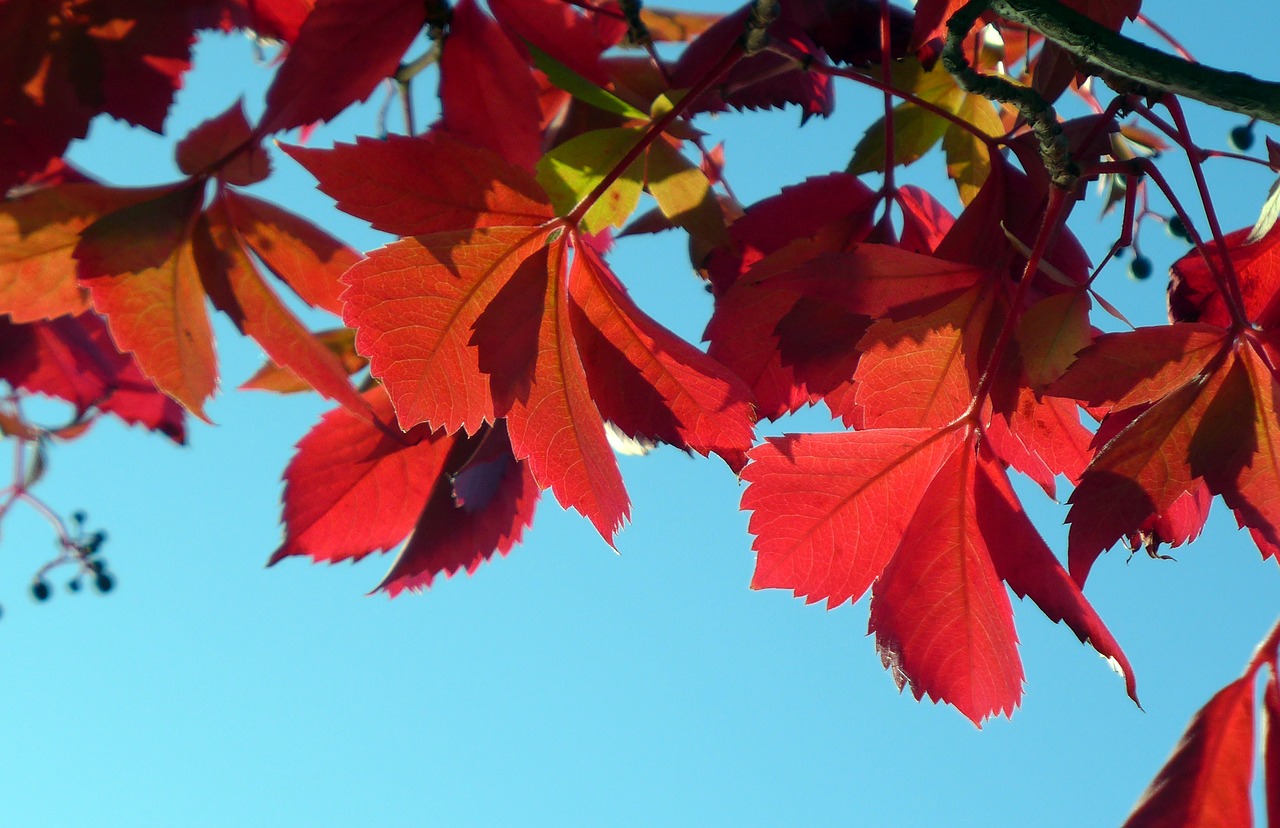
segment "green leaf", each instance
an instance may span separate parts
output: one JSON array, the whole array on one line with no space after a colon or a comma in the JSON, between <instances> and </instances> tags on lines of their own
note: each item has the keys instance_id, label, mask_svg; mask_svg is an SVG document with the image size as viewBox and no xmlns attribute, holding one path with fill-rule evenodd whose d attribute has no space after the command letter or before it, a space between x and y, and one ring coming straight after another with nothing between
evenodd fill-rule
<instances>
[{"instance_id":1,"label":"green leaf","mask_svg":"<svg viewBox=\"0 0 1280 828\"><path fill-rule=\"evenodd\" d=\"M647 180L649 191L654 197L663 215L698 239L715 246L729 243L723 211L704 172L670 143L659 139L649 150L647 160Z\"/></svg>"},{"instance_id":2,"label":"green leaf","mask_svg":"<svg viewBox=\"0 0 1280 828\"><path fill-rule=\"evenodd\" d=\"M617 167L640 138L643 131L635 128L610 128L584 133L552 149L537 164L536 177L546 191L559 215L566 215L597 187L611 171ZM609 226L621 227L637 206L643 186L644 162L643 157L631 163L623 174L606 191L584 216L582 227L587 233L595 233Z\"/></svg>"},{"instance_id":3,"label":"green leaf","mask_svg":"<svg viewBox=\"0 0 1280 828\"><path fill-rule=\"evenodd\" d=\"M575 72L532 44L525 42L536 67L545 74L553 85L580 100L599 109L630 119L643 119L647 117L645 113Z\"/></svg>"}]
</instances>

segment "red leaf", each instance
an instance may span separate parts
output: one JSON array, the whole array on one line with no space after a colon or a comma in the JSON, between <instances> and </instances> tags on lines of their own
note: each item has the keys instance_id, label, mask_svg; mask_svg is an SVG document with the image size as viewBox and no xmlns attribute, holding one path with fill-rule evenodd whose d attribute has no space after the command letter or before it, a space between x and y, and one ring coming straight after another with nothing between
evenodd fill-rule
<instances>
[{"instance_id":1,"label":"red leaf","mask_svg":"<svg viewBox=\"0 0 1280 828\"><path fill-rule=\"evenodd\" d=\"M1040 228L1047 204L1049 184L1045 176L1035 180L1015 169L998 154L992 154L990 173L978 193L962 212L934 252L937 257L971 264L1015 283L1020 281L1026 264L1025 249L1030 247ZM1053 235L1042 261L1078 284L1085 284L1089 273L1089 259L1078 241L1068 229L1062 227ZM1040 272L1036 277L1037 291L1047 294L1062 292L1064 287ZM1021 248L1011 242L1010 235L1026 246ZM1028 169L1043 170L1038 162Z\"/></svg>"},{"instance_id":2,"label":"red leaf","mask_svg":"<svg viewBox=\"0 0 1280 828\"><path fill-rule=\"evenodd\" d=\"M219 200L197 224L194 248L204 286L217 307L230 317L240 331L255 339L274 363L287 368L322 394L357 412L368 409L348 380L348 373L338 358L305 327L281 302L262 280L229 221L223 203Z\"/></svg>"},{"instance_id":3,"label":"red leaf","mask_svg":"<svg viewBox=\"0 0 1280 828\"><path fill-rule=\"evenodd\" d=\"M1141 413L1097 453L1071 497L1069 551L1070 570L1077 583L1083 584L1094 559L1120 538L1137 531L1147 518L1168 509L1178 498L1191 491L1200 483L1187 460L1190 448L1207 410L1221 387L1229 366L1219 366L1207 379L1183 385Z\"/></svg>"},{"instance_id":4,"label":"red leaf","mask_svg":"<svg viewBox=\"0 0 1280 828\"><path fill-rule=\"evenodd\" d=\"M241 100L224 113L197 126L176 147L176 161L181 171L190 176L214 173L225 183L246 186L262 181L270 174L270 159L255 137L244 113Z\"/></svg>"},{"instance_id":5,"label":"red leaf","mask_svg":"<svg viewBox=\"0 0 1280 828\"><path fill-rule=\"evenodd\" d=\"M506 417L513 451L517 459L527 459L535 479L541 488L551 488L561 506L574 508L590 520L604 539L612 545L613 535L629 516L629 502L597 408L590 395L586 375L571 327L566 278L572 281L583 266L581 251L570 266L566 261L565 239L547 249L546 265L542 273L545 296L531 383L526 398L515 398ZM530 269L516 276L513 283L536 273ZM573 267L573 273L565 274L566 267Z\"/></svg>"},{"instance_id":6,"label":"red leaf","mask_svg":"<svg viewBox=\"0 0 1280 828\"><path fill-rule=\"evenodd\" d=\"M472 331L481 314L511 278L545 242L547 231L526 227L494 227L469 231L431 234L402 240L372 253L347 271L344 321L357 330L357 351L371 358L371 372L384 381L403 428L425 422L451 432L463 427L470 435L495 418L494 396L488 379L481 370L479 349L472 341Z\"/></svg>"},{"instance_id":7,"label":"red leaf","mask_svg":"<svg viewBox=\"0 0 1280 828\"><path fill-rule=\"evenodd\" d=\"M1050 497L1055 497L1055 475L1062 474L1073 482L1078 481L1091 458L1090 443L1093 436L1080 422L1076 405L1071 401L1049 397L1037 399L1033 391L1025 386L1018 389L1017 401L1010 412L996 412L984 432L997 456L1041 485Z\"/></svg>"},{"instance_id":8,"label":"red leaf","mask_svg":"<svg viewBox=\"0 0 1280 828\"><path fill-rule=\"evenodd\" d=\"M1209 485L1234 511L1239 525L1249 527L1265 557L1280 544L1280 423L1276 407L1280 402L1280 389L1272 372L1253 348L1241 348L1237 367L1242 369L1240 379L1248 378L1244 389L1234 389L1233 399L1219 411L1206 412L1206 420L1216 425L1220 433L1192 446L1191 462L1196 470L1203 473Z\"/></svg>"},{"instance_id":9,"label":"red leaf","mask_svg":"<svg viewBox=\"0 0 1280 828\"><path fill-rule=\"evenodd\" d=\"M63 154L71 139L84 137L91 119L102 112L158 133L190 59L190 47L194 40L193 3L180 0L158 4L149 0L103 0L69 3L58 0L14 0L0 4L0 41L6 45L0 57L0 133L0 194L44 168L50 160Z\"/></svg>"},{"instance_id":10,"label":"red leaf","mask_svg":"<svg viewBox=\"0 0 1280 828\"><path fill-rule=\"evenodd\" d=\"M913 510L907 527L895 536L900 544L873 590L869 631L875 633L877 650L901 687L908 680L917 700L925 696L952 704L978 726L990 715L1011 715L1021 698L1023 677L1009 599L992 563L990 543L1006 543L1007 537L988 538L982 530L975 500L976 456L967 443L952 451Z\"/></svg>"},{"instance_id":11,"label":"red leaf","mask_svg":"<svg viewBox=\"0 0 1280 828\"><path fill-rule=\"evenodd\" d=\"M741 475L749 483L740 508L753 512L748 529L756 536L757 560L752 589L787 588L810 603L826 599L829 608L860 597L880 574L898 546L921 498L957 444L955 433L921 429L880 429L837 434L803 434L771 439L749 452L751 462Z\"/></svg>"},{"instance_id":12,"label":"red leaf","mask_svg":"<svg viewBox=\"0 0 1280 828\"><path fill-rule=\"evenodd\" d=\"M774 419L799 408L811 400L794 367L782 361L778 327L802 298L791 292L770 290L754 285L735 285L716 299L716 308L704 334L711 357L726 366L748 385L757 402L759 416Z\"/></svg>"},{"instance_id":13,"label":"red leaf","mask_svg":"<svg viewBox=\"0 0 1280 828\"><path fill-rule=\"evenodd\" d=\"M553 216L545 194L533 174L512 165L491 151L436 129L418 137L389 136L384 141L358 137L356 145L337 144L331 151L284 146L285 151L317 177L321 190L335 199L340 209L370 222L374 228L402 236L493 226L539 225Z\"/></svg>"},{"instance_id":14,"label":"red leaf","mask_svg":"<svg viewBox=\"0 0 1280 828\"><path fill-rule=\"evenodd\" d=\"M1254 676L1251 672L1219 691L1193 718L1173 754L1146 791L1125 823L1123 828L1154 828L1166 826L1215 826L1234 828L1253 824L1250 791L1253 764L1254 704Z\"/></svg>"},{"instance_id":15,"label":"red leaf","mask_svg":"<svg viewBox=\"0 0 1280 828\"><path fill-rule=\"evenodd\" d=\"M417 592L430 587L438 575L449 577L464 568L470 575L496 552L505 556L520 539L524 529L531 524L539 490L525 463L514 460L504 426L499 425L463 444L468 448L478 442L467 462L456 472L438 482L407 542L377 589L384 590L392 597L405 590Z\"/></svg>"},{"instance_id":16,"label":"red leaf","mask_svg":"<svg viewBox=\"0 0 1280 828\"><path fill-rule=\"evenodd\" d=\"M877 318L901 319L931 310L978 282L981 275L977 268L943 260L884 244L862 243L847 252L820 254L800 265L775 274L757 275L765 263L752 270L748 278L754 283L768 282L774 288L792 290L803 295L838 304L849 311Z\"/></svg>"},{"instance_id":17,"label":"red leaf","mask_svg":"<svg viewBox=\"0 0 1280 828\"><path fill-rule=\"evenodd\" d=\"M1081 641L1091 646L1111 664L1124 678L1128 694L1137 704L1136 681L1132 667L1119 645L1078 587L1052 553L1025 513L1004 472L987 458L977 468L974 496L977 523L999 577L1019 596L1031 598L1051 621L1065 623Z\"/></svg>"},{"instance_id":18,"label":"red leaf","mask_svg":"<svg viewBox=\"0 0 1280 828\"><path fill-rule=\"evenodd\" d=\"M841 251L862 240L871 232L873 213L877 202L875 194L856 177L843 173L832 173L785 188L778 194L751 205L729 228L732 246L714 252L708 263L711 280L718 293L722 293L735 281L761 259L800 239L814 239L815 253Z\"/></svg>"},{"instance_id":19,"label":"red leaf","mask_svg":"<svg viewBox=\"0 0 1280 828\"><path fill-rule=\"evenodd\" d=\"M103 322L91 312L76 317L66 316L21 326L0 320L0 377L15 387L65 400L75 406L79 415L93 408L114 414L126 422L164 433L178 443L186 442L183 410L145 378L132 359L116 350Z\"/></svg>"},{"instance_id":20,"label":"red leaf","mask_svg":"<svg viewBox=\"0 0 1280 828\"><path fill-rule=\"evenodd\" d=\"M1209 325L1188 323L1142 328L1133 331L1099 336L1091 346L1079 352L1075 361L1058 380L1047 389L1047 393L1080 400L1092 406L1104 405L1117 410L1161 399L1194 379L1226 347L1227 333L1222 328Z\"/></svg>"},{"instance_id":21,"label":"red leaf","mask_svg":"<svg viewBox=\"0 0 1280 828\"><path fill-rule=\"evenodd\" d=\"M1280 228L1274 227L1257 241L1249 243L1251 228L1244 228L1228 234L1224 241L1241 290L1246 317L1269 328L1278 321L1275 310L1265 313L1273 303L1280 288ZM1176 320L1199 322L1225 327L1232 326L1232 319L1203 254L1193 249L1172 266L1169 296L1170 316ZM1221 255L1212 248L1206 248L1206 254L1212 256L1217 270L1222 268Z\"/></svg>"},{"instance_id":22,"label":"red leaf","mask_svg":"<svg viewBox=\"0 0 1280 828\"><path fill-rule=\"evenodd\" d=\"M949 231L955 220L943 206L927 192L918 187L908 185L895 190L894 199L903 213L903 225L900 246L904 249L919 253L932 253Z\"/></svg>"},{"instance_id":23,"label":"red leaf","mask_svg":"<svg viewBox=\"0 0 1280 828\"><path fill-rule=\"evenodd\" d=\"M801 106L804 119L816 115L828 116L834 108L834 91L827 75L804 71L794 59L767 51L740 60L720 78L720 82L691 105L694 112L721 111L730 107L737 109L756 109L781 107L791 103ZM684 50L671 73L671 85L676 88L689 88L701 81L717 66L743 34L750 7L745 6L724 17L699 36ZM770 29L770 36L799 53L812 54L819 52L817 46L792 20L788 5L782 7L779 19Z\"/></svg>"},{"instance_id":24,"label":"red leaf","mask_svg":"<svg viewBox=\"0 0 1280 828\"><path fill-rule=\"evenodd\" d=\"M440 63L440 91L443 124L447 130L463 139L496 152L510 163L530 171L542 155L541 123L542 115L538 105L538 88L523 49L512 43L501 27L471 0L461 0L454 8Z\"/></svg>"},{"instance_id":25,"label":"red leaf","mask_svg":"<svg viewBox=\"0 0 1280 828\"><path fill-rule=\"evenodd\" d=\"M421 426L402 435L386 423L392 422L391 406L382 388L375 388L364 395L378 419L372 422L359 418L343 407L329 412L299 443L297 452L286 468L283 517L286 539L270 558L269 565L291 555L307 555L317 561L357 560L373 552L388 550L401 542L412 529L442 473L455 440Z\"/></svg>"},{"instance_id":26,"label":"red leaf","mask_svg":"<svg viewBox=\"0 0 1280 828\"><path fill-rule=\"evenodd\" d=\"M645 315L632 301L604 262L587 247L575 252L582 264L572 272L569 287L575 334L593 395L602 415L629 436L659 441L704 454L715 452L737 471L745 462L745 452L753 445L753 414L749 389L728 370Z\"/></svg>"},{"instance_id":27,"label":"red leaf","mask_svg":"<svg viewBox=\"0 0 1280 828\"><path fill-rule=\"evenodd\" d=\"M978 344L991 307L990 292L974 288L935 312L900 322L882 320L873 325L858 344L863 353L855 377L856 427L902 427L906 428L941 427L961 416L970 406L978 377Z\"/></svg>"},{"instance_id":28,"label":"red leaf","mask_svg":"<svg viewBox=\"0 0 1280 828\"><path fill-rule=\"evenodd\" d=\"M75 252L82 281L89 287L95 310L106 316L114 339L121 349L133 353L144 373L191 412L203 418L203 403L213 392L216 382L216 362L211 331L189 235L203 194L200 186L186 186L109 214L84 230Z\"/></svg>"},{"instance_id":29,"label":"red leaf","mask_svg":"<svg viewBox=\"0 0 1280 828\"><path fill-rule=\"evenodd\" d=\"M604 6L611 13L588 12L558 0L490 0L489 7L499 22L517 36L531 43L561 63L599 86L607 86L608 74L600 64L599 55L618 44L626 36L627 26L616 3Z\"/></svg>"},{"instance_id":30,"label":"red leaf","mask_svg":"<svg viewBox=\"0 0 1280 828\"><path fill-rule=\"evenodd\" d=\"M749 207L744 216L729 227L732 245L714 251L708 262L709 275L717 293L716 308L704 334L711 356L744 380L756 396L760 417L775 418L810 402L817 394L830 394L848 383L857 360L856 337L867 321L804 297L793 291L774 289L767 279L758 285L744 275L759 267L779 272L822 253L844 251L861 241L870 231L875 195L853 176L838 173L806 181ZM827 329L837 330L843 326L841 335L825 339L823 350L815 350L815 332Z\"/></svg>"},{"instance_id":31,"label":"red leaf","mask_svg":"<svg viewBox=\"0 0 1280 828\"><path fill-rule=\"evenodd\" d=\"M423 0L318 0L314 10L308 15L267 93L266 109L257 130L264 134L331 119L353 102L367 98L380 82L395 72L404 53L420 31L426 19Z\"/></svg>"},{"instance_id":32,"label":"red leaf","mask_svg":"<svg viewBox=\"0 0 1280 828\"><path fill-rule=\"evenodd\" d=\"M222 187L219 194L230 221L240 238L277 278L282 280L307 304L337 314L342 314L342 274L360 259L359 254L307 220L277 206Z\"/></svg>"}]
</instances>

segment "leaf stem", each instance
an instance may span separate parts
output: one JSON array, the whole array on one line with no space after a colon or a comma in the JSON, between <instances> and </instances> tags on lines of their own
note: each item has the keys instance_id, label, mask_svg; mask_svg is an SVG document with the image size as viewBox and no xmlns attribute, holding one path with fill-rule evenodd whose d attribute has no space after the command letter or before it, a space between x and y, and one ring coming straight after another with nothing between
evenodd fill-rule
<instances>
[{"instance_id":1,"label":"leaf stem","mask_svg":"<svg viewBox=\"0 0 1280 828\"><path fill-rule=\"evenodd\" d=\"M891 210L893 202L890 196L895 190L895 141L894 104L893 95L889 88L891 84L891 46L890 13L888 0L880 0L879 9L881 65L880 70L881 83L886 87L883 91L885 133L885 151L884 174L881 195L884 200L884 214L882 218L886 230L891 229Z\"/></svg>"},{"instance_id":2,"label":"leaf stem","mask_svg":"<svg viewBox=\"0 0 1280 828\"><path fill-rule=\"evenodd\" d=\"M708 89L740 59L744 49L743 41L738 40L712 69L663 115L651 122L639 139L588 195L584 197L564 219L564 223L571 225L579 224L588 211L644 152L665 132L666 128L682 116L692 103Z\"/></svg>"},{"instance_id":3,"label":"leaf stem","mask_svg":"<svg viewBox=\"0 0 1280 828\"><path fill-rule=\"evenodd\" d=\"M979 416L984 402L990 391L1002 359L1014 335L1021 308L1047 249L1049 241L1066 218L1074 201L1067 190L1057 187L1049 189L1047 206L1020 281L1010 302L1010 310L1005 320L981 377L967 416L975 421Z\"/></svg>"},{"instance_id":4,"label":"leaf stem","mask_svg":"<svg viewBox=\"0 0 1280 828\"><path fill-rule=\"evenodd\" d=\"M1169 109L1180 136L1179 144L1187 155L1211 232L1224 266L1223 276L1224 282L1219 287L1225 292L1234 322L1242 329L1250 326L1237 273L1229 252L1204 174L1202 152L1194 143L1191 137L1189 127L1180 103L1174 95L1165 95L1163 103Z\"/></svg>"}]
</instances>

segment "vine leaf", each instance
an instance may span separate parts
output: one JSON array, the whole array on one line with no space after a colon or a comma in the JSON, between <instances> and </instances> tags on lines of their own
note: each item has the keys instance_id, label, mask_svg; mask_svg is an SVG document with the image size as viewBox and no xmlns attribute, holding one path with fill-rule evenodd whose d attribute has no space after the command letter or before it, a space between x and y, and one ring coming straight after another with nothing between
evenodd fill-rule
<instances>
[{"instance_id":1,"label":"vine leaf","mask_svg":"<svg viewBox=\"0 0 1280 828\"><path fill-rule=\"evenodd\" d=\"M404 53L421 29L426 19L425 9L435 9L436 0L341 0L318 0L313 11L307 16L267 92L266 107L258 128L259 134L268 134L331 119L353 102L367 98L382 80L394 74ZM355 63L348 58L354 53L362 56Z\"/></svg>"},{"instance_id":2,"label":"vine leaf","mask_svg":"<svg viewBox=\"0 0 1280 828\"><path fill-rule=\"evenodd\" d=\"M542 113L538 105L539 90L523 46L514 43L502 27L472 0L461 0L452 11L450 29L441 59L440 97L443 125L452 134L496 152L511 164L531 171L542 154Z\"/></svg>"},{"instance_id":3,"label":"vine leaf","mask_svg":"<svg viewBox=\"0 0 1280 828\"><path fill-rule=\"evenodd\" d=\"M393 596L406 589L426 589L439 574L449 576L464 568L470 573L496 552L507 554L531 521L538 492L525 464L514 460L503 428L487 429L474 437L450 436L420 426L404 433L387 424L394 416L385 391L378 385L364 394L375 420L362 419L343 407L329 412L302 440L285 473L284 511L285 540L268 561L272 565L289 556L307 556L318 562L356 561L374 552L390 550L409 538L379 588Z\"/></svg>"},{"instance_id":4,"label":"vine leaf","mask_svg":"<svg viewBox=\"0 0 1280 828\"><path fill-rule=\"evenodd\" d=\"M94 409L119 417L125 422L163 433L178 444L185 443L185 416L182 408L147 379L131 357L117 350L102 320L90 311L74 316L67 315L20 325L0 318L0 377L13 387L63 400L74 405L78 417Z\"/></svg>"},{"instance_id":5,"label":"vine leaf","mask_svg":"<svg viewBox=\"0 0 1280 828\"><path fill-rule=\"evenodd\" d=\"M1124 828L1145 828L1168 825L1202 825L1245 826L1253 824L1250 788L1254 755L1254 676L1252 672L1221 689L1195 716L1171 757L1145 792L1124 824Z\"/></svg>"},{"instance_id":6,"label":"vine leaf","mask_svg":"<svg viewBox=\"0 0 1280 828\"><path fill-rule=\"evenodd\" d=\"M908 681L917 700L926 695L951 703L978 726L989 715L1011 715L1022 694L1023 674L1009 599L991 558L990 544L1005 542L1003 534L988 538L978 520L975 492L978 459L964 445L950 454L916 505L905 529L897 538L899 546L873 589L869 629L876 634L876 647L900 686ZM986 520L999 524L1000 513L987 512Z\"/></svg>"},{"instance_id":7,"label":"vine leaf","mask_svg":"<svg viewBox=\"0 0 1280 828\"><path fill-rule=\"evenodd\" d=\"M638 312L601 258L583 242L578 230L557 221L546 199L532 207L521 183L501 198L423 188L426 203L445 196L452 205L492 205L494 213L455 208L449 215L456 227L446 230L440 217L425 223L433 231L405 238L372 253L346 273L345 322L357 330L356 349L370 358L371 372L385 383L402 428L423 424L472 434L504 417L515 458L526 460L539 487L551 489L561 504L579 510L608 542L629 514L629 502L604 432L606 419L628 432L705 453L716 452L736 466L751 443L753 417L748 390L728 372ZM414 175L429 178L434 167L450 168L449 142L427 136L422 142L445 148ZM509 163L500 179L523 183L524 171ZM349 162L358 159L361 147L342 149ZM324 161L313 166L326 180Z\"/></svg>"},{"instance_id":8,"label":"vine leaf","mask_svg":"<svg viewBox=\"0 0 1280 828\"><path fill-rule=\"evenodd\" d=\"M91 183L75 183L43 188L19 198L0 202L0 311L16 322L26 322L83 312L88 306L88 293L78 283L73 253L82 231L106 214L160 195L162 190L118 189Z\"/></svg>"},{"instance_id":9,"label":"vine leaf","mask_svg":"<svg viewBox=\"0 0 1280 828\"><path fill-rule=\"evenodd\" d=\"M825 599L829 608L860 598L881 573L899 545L918 503L956 446L957 438L928 429L878 429L837 434L801 434L769 439L749 453L751 462L741 475L749 484L742 498L742 510L753 512L749 524L757 557L752 589L785 588L810 603ZM828 483L816 490L811 482L820 477Z\"/></svg>"},{"instance_id":10,"label":"vine leaf","mask_svg":"<svg viewBox=\"0 0 1280 828\"><path fill-rule=\"evenodd\" d=\"M182 185L152 199L110 213L84 230L75 251L81 281L88 286L95 311L107 317L115 340L122 349L134 353L144 371L162 389L198 417L204 418L203 403L214 391L217 373L212 333L191 240L203 193L200 186Z\"/></svg>"}]
</instances>

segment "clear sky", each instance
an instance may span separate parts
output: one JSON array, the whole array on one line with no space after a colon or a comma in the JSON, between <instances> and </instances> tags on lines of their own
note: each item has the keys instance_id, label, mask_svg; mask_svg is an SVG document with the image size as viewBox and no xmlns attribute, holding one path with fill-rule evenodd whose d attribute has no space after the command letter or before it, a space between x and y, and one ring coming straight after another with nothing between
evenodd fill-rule
<instances>
[{"instance_id":1,"label":"clear sky","mask_svg":"<svg viewBox=\"0 0 1280 828\"><path fill-rule=\"evenodd\" d=\"M223 394L208 409L217 426L193 424L188 448L104 421L83 441L57 448L39 494L64 514L80 507L111 536L104 550L119 583L111 595L69 594L58 579L53 599L39 606L25 592L33 571L52 554L51 534L38 519L18 511L0 529L0 824L16 826L521 825L787 824L836 822L880 826L1071 826L1118 824L1168 755L1193 712L1240 670L1275 618L1280 577L1218 503L1205 536L1170 562L1111 552L1095 565L1087 592L1133 662L1145 711L1136 709L1102 659L1030 605L1014 601L1028 684L1022 709L979 730L953 709L899 695L866 636L867 601L829 612L780 593L748 590L753 563L738 484L725 466L668 449L620 461L635 509L614 555L585 521L544 497L533 528L510 556L416 596L366 597L390 559L330 567L293 560L262 568L279 539L279 478L296 441L328 406L317 399L233 391L262 360L257 348L220 323ZM242 36L205 37L163 139L101 119L72 158L112 184L173 181L172 141L242 96L256 114L270 73ZM797 129L797 112L727 115L698 124L726 144L730 179L745 202L844 165L879 98L841 85L834 118ZM1148 0L1144 8L1207 63L1274 74L1274 8L1265 0L1221 4L1216 15L1186 0ZM674 237L622 241L610 261L643 308L686 337L697 340L711 305ZM1140 324L1164 319L1164 268L1185 249L1153 225L1141 237L1158 275L1136 284L1115 264L1101 280L1104 293ZM359 249L387 240L328 207L307 174L277 153L277 173L254 192L319 220ZM1215 161L1214 193L1228 229L1251 224L1272 182L1266 174ZM368 133L382 92L311 136L313 147ZM1073 225L1097 260L1114 234L1093 193ZM1029 510L1056 551L1065 551L1064 509L1024 486ZM1202 143L1221 145L1237 119L1189 107ZM907 176L956 202L933 157ZM768 431L831 428L816 410ZM419 121L430 121L434 73L419 83ZM1185 187L1184 165L1171 157L1167 169Z\"/></svg>"}]
</instances>

